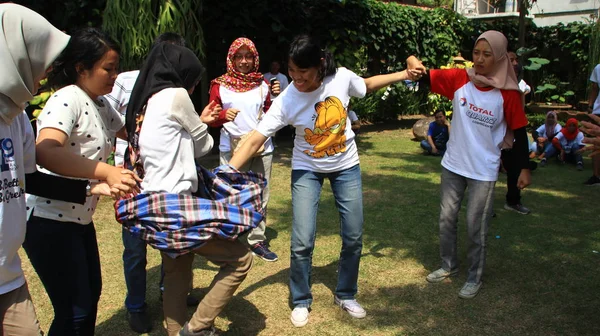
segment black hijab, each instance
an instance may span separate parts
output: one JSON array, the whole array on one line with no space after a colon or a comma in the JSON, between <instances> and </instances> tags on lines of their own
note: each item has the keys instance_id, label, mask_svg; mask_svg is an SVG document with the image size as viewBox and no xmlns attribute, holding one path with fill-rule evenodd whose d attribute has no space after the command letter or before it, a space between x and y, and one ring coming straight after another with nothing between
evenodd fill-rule
<instances>
[{"instance_id":1,"label":"black hijab","mask_svg":"<svg viewBox=\"0 0 600 336\"><path fill-rule=\"evenodd\" d=\"M132 138L136 130L136 120L139 115L144 113L143 109L152 95L166 88L176 88L181 87L188 90L197 84L205 70L200 61L190 49L172 44L163 42L155 46L150 52L144 62L134 86L126 112L126 124L129 142L132 143Z\"/></svg>"}]
</instances>

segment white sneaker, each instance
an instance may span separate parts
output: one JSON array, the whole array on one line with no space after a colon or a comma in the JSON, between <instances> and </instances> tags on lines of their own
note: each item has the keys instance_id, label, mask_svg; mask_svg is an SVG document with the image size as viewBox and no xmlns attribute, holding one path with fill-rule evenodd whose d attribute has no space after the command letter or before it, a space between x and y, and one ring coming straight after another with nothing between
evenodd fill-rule
<instances>
[{"instance_id":1,"label":"white sneaker","mask_svg":"<svg viewBox=\"0 0 600 336\"><path fill-rule=\"evenodd\" d=\"M296 327L302 327L306 325L308 321L309 313L308 307L302 306L296 306L293 310L290 317L292 324Z\"/></svg>"},{"instance_id":2,"label":"white sneaker","mask_svg":"<svg viewBox=\"0 0 600 336\"><path fill-rule=\"evenodd\" d=\"M354 299L348 299L344 300L340 299L336 296L334 296L334 304L338 305L339 306L344 310L351 316L355 318L363 318L366 316L366 312L360 304Z\"/></svg>"},{"instance_id":3,"label":"white sneaker","mask_svg":"<svg viewBox=\"0 0 600 336\"><path fill-rule=\"evenodd\" d=\"M475 297L480 289L482 284L482 282L476 283L472 283L466 282L459 292L458 296L461 298L466 299L470 299Z\"/></svg>"}]
</instances>

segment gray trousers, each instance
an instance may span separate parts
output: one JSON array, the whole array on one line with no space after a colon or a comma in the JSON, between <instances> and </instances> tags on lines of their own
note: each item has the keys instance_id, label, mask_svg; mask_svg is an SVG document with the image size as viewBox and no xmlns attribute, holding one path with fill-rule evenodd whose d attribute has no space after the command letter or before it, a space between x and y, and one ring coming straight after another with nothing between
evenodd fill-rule
<instances>
[{"instance_id":1,"label":"gray trousers","mask_svg":"<svg viewBox=\"0 0 600 336\"><path fill-rule=\"evenodd\" d=\"M267 206L269 199L269 194L273 153L270 153L265 155L251 158L246 164L238 169L241 171L251 171L264 174L267 181L267 185L263 191L263 198L262 205L265 211L265 216L258 226L249 232L246 236L246 240L248 245L252 246L258 243L266 241L265 230L266 230ZM230 160L232 156L232 152L220 152L220 165L227 164Z\"/></svg>"},{"instance_id":2,"label":"gray trousers","mask_svg":"<svg viewBox=\"0 0 600 336\"><path fill-rule=\"evenodd\" d=\"M468 194L466 220L469 243L467 257L469 264L467 282L472 283L480 283L485 263L486 239L489 221L493 211L493 194L495 182L481 181L468 178L454 173L442 167L441 188L441 200L439 225L440 247L440 253L442 261L442 268L447 271L458 269L457 246L457 231L458 215L465 192L468 187Z\"/></svg>"}]
</instances>

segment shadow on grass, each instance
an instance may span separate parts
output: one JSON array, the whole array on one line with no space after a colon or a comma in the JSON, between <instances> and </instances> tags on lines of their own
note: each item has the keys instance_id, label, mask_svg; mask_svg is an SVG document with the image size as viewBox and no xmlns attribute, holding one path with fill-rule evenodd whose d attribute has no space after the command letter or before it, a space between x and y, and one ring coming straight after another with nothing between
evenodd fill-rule
<instances>
[{"instance_id":1,"label":"shadow on grass","mask_svg":"<svg viewBox=\"0 0 600 336\"><path fill-rule=\"evenodd\" d=\"M364 197L364 247L383 246L381 255L417 262L424 269L410 280L418 282L397 286L385 282L360 289L359 298L369 310L369 317L363 322L350 322L366 330L372 330L384 326L397 327L401 334L449 334L453 335L476 334L517 335L585 335L600 334L600 324L596 323L600 299L600 285L594 279L600 276L598 257L592 250L600 250L600 228L597 224L600 218L593 200L597 199L597 191L581 185L590 172L577 172L573 167L551 166L533 172L533 186L523 191L523 202L534 211L526 216L503 210L506 176L501 173L496 187L494 204L498 217L491 220L487 243L487 262L484 278L484 288L478 297L470 301L458 300L457 293L466 277L466 258L467 242L464 228L466 196L459 217L458 257L463 267L456 282L431 285L424 281L427 272L439 267L438 237L440 157L424 156L416 146L414 152L372 148L368 154L377 158L374 163L361 165ZM327 239L339 235L339 216L327 182L323 188L317 221L318 239ZM337 277L334 263L314 270L314 281L323 283L333 292ZM373 266L380 272L387 271L385 264ZM384 263L367 257L362 263ZM259 286L267 284L274 279L264 279ZM282 273L278 281L288 281Z\"/></svg>"},{"instance_id":2,"label":"shadow on grass","mask_svg":"<svg viewBox=\"0 0 600 336\"><path fill-rule=\"evenodd\" d=\"M258 335L266 326L266 317L250 302L239 295L235 295L219 316L226 318L229 322L227 333L221 333L221 335L252 336ZM147 311L153 322L153 330L147 335L167 335L163 325L162 303L159 298L158 282L160 278L160 265L147 270ZM127 312L124 306L107 320L97 325L96 330L96 335L117 336L140 335L130 329L126 318ZM193 269L199 269L208 270L205 276L210 277L215 275L219 268L208 263L206 259L198 255L194 260ZM191 293L196 298L202 299L207 292L208 288L198 288L195 286ZM188 308L188 318L190 318L196 310L195 306ZM247 322L252 320L252 324Z\"/></svg>"}]
</instances>

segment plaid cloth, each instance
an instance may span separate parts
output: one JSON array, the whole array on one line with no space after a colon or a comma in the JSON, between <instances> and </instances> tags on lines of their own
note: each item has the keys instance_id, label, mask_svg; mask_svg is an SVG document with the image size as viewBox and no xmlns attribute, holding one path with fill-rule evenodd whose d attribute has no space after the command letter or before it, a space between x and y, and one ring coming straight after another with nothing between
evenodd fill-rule
<instances>
[{"instance_id":1,"label":"plaid cloth","mask_svg":"<svg viewBox=\"0 0 600 336\"><path fill-rule=\"evenodd\" d=\"M194 196L166 193L144 193L117 200L115 204L116 220L134 235L138 236L152 246L174 257L188 253L202 245L205 241L215 238L234 240L240 235L256 227L264 217L264 210L262 206L262 192L266 185L266 180L261 173L241 172L228 165L223 165L211 171L198 166L199 190Z\"/></svg>"}]
</instances>

